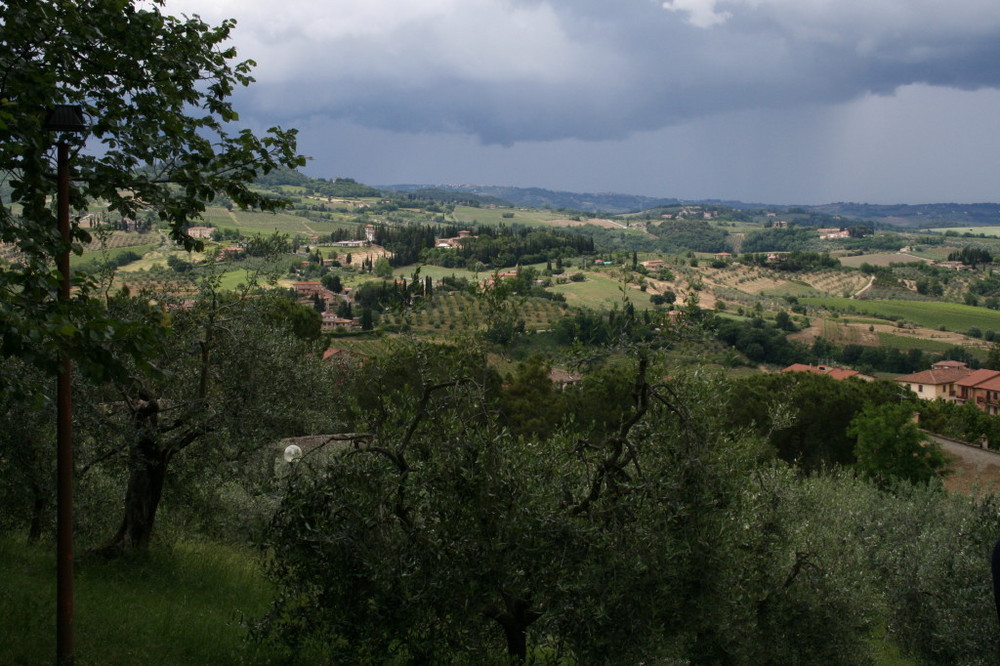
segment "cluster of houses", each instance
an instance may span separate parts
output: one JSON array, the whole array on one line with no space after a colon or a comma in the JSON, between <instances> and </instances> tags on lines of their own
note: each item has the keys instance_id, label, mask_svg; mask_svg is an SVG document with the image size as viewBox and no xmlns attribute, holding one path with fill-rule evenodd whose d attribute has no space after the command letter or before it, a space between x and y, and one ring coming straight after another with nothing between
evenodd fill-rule
<instances>
[{"instance_id":1,"label":"cluster of houses","mask_svg":"<svg viewBox=\"0 0 1000 666\"><path fill-rule=\"evenodd\" d=\"M929 261L926 263L940 268L944 268L957 271L967 270L971 270L972 267L965 264L960 261Z\"/></svg>"},{"instance_id":2,"label":"cluster of houses","mask_svg":"<svg viewBox=\"0 0 1000 666\"><path fill-rule=\"evenodd\" d=\"M902 387L911 391L919 398L927 400L941 399L961 404L969 401L982 411L992 415L1000 414L1000 371L984 369L970 369L965 362L950 360L942 360L932 365L931 369L897 377L893 380ZM798 363L787 367L781 372L808 372L827 375L838 380L851 378L872 381L874 377L853 370L823 365L807 365Z\"/></svg>"},{"instance_id":3,"label":"cluster of houses","mask_svg":"<svg viewBox=\"0 0 1000 666\"><path fill-rule=\"evenodd\" d=\"M458 236L450 238L440 238L435 241L435 247L445 249L455 249L461 247L463 241L471 238L475 238L477 236L472 235L471 231L465 230L459 230Z\"/></svg>"},{"instance_id":4,"label":"cluster of houses","mask_svg":"<svg viewBox=\"0 0 1000 666\"><path fill-rule=\"evenodd\" d=\"M338 247L353 248L370 246L374 243L376 232L375 226L370 225L366 225L364 232L365 232L365 239L347 240L334 242L333 245Z\"/></svg>"},{"instance_id":5,"label":"cluster of houses","mask_svg":"<svg viewBox=\"0 0 1000 666\"><path fill-rule=\"evenodd\" d=\"M335 293L325 287L318 281L301 281L293 283L292 288L299 303L312 307L317 299L323 301L325 306L322 316L321 330L325 332L340 328L348 331L361 330L360 318L345 318L338 315L337 311L341 302L352 302L349 287L345 287L341 293Z\"/></svg>"},{"instance_id":6,"label":"cluster of houses","mask_svg":"<svg viewBox=\"0 0 1000 666\"><path fill-rule=\"evenodd\" d=\"M684 219L699 218L708 220L717 218L719 215L718 211L712 210L705 210L700 206L684 206L675 214L665 214L661 215L661 219Z\"/></svg>"},{"instance_id":7,"label":"cluster of houses","mask_svg":"<svg viewBox=\"0 0 1000 666\"><path fill-rule=\"evenodd\" d=\"M920 398L929 400L940 399L960 403L970 402L983 411L992 415L1000 413L1000 371L983 369L972 370L964 362L945 360L934 364L931 369L895 378L895 382L912 391Z\"/></svg>"},{"instance_id":8,"label":"cluster of houses","mask_svg":"<svg viewBox=\"0 0 1000 666\"><path fill-rule=\"evenodd\" d=\"M833 228L821 228L817 230L821 239L831 240L836 239L846 239L850 237L850 231L843 227L837 227Z\"/></svg>"}]
</instances>

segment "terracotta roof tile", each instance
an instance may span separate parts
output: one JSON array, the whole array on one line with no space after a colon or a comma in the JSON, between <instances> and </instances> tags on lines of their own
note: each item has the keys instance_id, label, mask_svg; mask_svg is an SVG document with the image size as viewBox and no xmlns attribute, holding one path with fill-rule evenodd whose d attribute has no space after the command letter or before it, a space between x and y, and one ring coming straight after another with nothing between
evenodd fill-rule
<instances>
[{"instance_id":1,"label":"terracotta roof tile","mask_svg":"<svg viewBox=\"0 0 1000 666\"><path fill-rule=\"evenodd\" d=\"M998 376L987 380L975 386L976 389L980 389L992 391L1000 391L1000 373L998 373Z\"/></svg>"},{"instance_id":2,"label":"terracotta roof tile","mask_svg":"<svg viewBox=\"0 0 1000 666\"><path fill-rule=\"evenodd\" d=\"M1000 372L994 370L980 369L979 370L969 371L967 376L956 382L957 385L967 387L973 387L990 380L1000 377Z\"/></svg>"},{"instance_id":3,"label":"terracotta roof tile","mask_svg":"<svg viewBox=\"0 0 1000 666\"><path fill-rule=\"evenodd\" d=\"M843 380L860 374L858 371L849 369L834 368L825 374L827 374L837 380Z\"/></svg>"},{"instance_id":4,"label":"terracotta roof tile","mask_svg":"<svg viewBox=\"0 0 1000 666\"><path fill-rule=\"evenodd\" d=\"M940 385L954 383L971 374L972 371L965 368L944 368L942 369L932 369L894 378L897 383L910 383L930 385Z\"/></svg>"}]
</instances>

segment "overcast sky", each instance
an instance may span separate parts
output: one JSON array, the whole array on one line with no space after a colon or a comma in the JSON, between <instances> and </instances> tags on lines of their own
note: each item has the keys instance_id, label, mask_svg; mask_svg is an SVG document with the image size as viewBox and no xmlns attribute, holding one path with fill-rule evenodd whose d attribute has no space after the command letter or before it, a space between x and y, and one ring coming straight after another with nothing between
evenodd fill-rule
<instances>
[{"instance_id":1,"label":"overcast sky","mask_svg":"<svg viewBox=\"0 0 1000 666\"><path fill-rule=\"evenodd\" d=\"M233 37L242 58L255 59L257 84L237 95L242 121L257 129L276 124L300 129L300 150L313 158L305 171L317 177L352 177L369 184L450 183L533 186L582 192L621 192L687 199L710 198L786 204L843 201L902 203L1000 201L1000 2L993 0L366 0L168 0L168 12L198 14L213 24L229 16L239 21Z\"/></svg>"}]
</instances>

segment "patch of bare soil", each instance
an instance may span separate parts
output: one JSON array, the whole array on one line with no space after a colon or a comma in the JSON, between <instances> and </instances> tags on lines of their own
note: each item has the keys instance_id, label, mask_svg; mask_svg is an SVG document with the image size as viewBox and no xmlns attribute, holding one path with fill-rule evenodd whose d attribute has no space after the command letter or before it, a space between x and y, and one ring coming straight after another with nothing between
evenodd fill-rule
<instances>
[{"instance_id":1,"label":"patch of bare soil","mask_svg":"<svg viewBox=\"0 0 1000 666\"><path fill-rule=\"evenodd\" d=\"M647 285L646 293L651 294L662 294L667 291L672 291L676 294L675 308L684 304L692 290L688 287L682 286L680 282L674 282L659 280L647 277L645 280ZM703 289L696 292L698 295L698 305L703 309L714 309L717 305L717 299L709 290Z\"/></svg>"},{"instance_id":2,"label":"patch of bare soil","mask_svg":"<svg viewBox=\"0 0 1000 666\"><path fill-rule=\"evenodd\" d=\"M880 346L877 325L874 331L869 330L870 324L837 322L836 333L832 335L826 320L818 319L813 319L811 326L786 336L791 340L795 340L810 345L817 337L823 337L834 344L858 344L866 346Z\"/></svg>"},{"instance_id":3,"label":"patch of bare soil","mask_svg":"<svg viewBox=\"0 0 1000 666\"><path fill-rule=\"evenodd\" d=\"M356 248L334 248L338 253L338 259L343 263L347 254L351 254L351 266L360 265L364 260L369 259L373 262L383 256L390 256L389 252L380 246L374 245ZM324 252L329 252L329 248L324 248Z\"/></svg>"},{"instance_id":4,"label":"patch of bare soil","mask_svg":"<svg viewBox=\"0 0 1000 666\"><path fill-rule=\"evenodd\" d=\"M950 460L950 474L944 478L944 487L950 491L975 496L1000 492L1000 453L995 453L956 443L941 443Z\"/></svg>"},{"instance_id":5,"label":"patch of bare soil","mask_svg":"<svg viewBox=\"0 0 1000 666\"><path fill-rule=\"evenodd\" d=\"M879 333L910 337L916 340L924 340L958 346L969 346L969 339L959 333L919 327L913 328L900 328L892 324L878 324L838 322L838 335L829 341L839 344L859 344L867 346L880 346ZM823 319L813 319L810 327L789 335L790 339L810 344L818 337L830 338L829 333L823 334L827 327Z\"/></svg>"},{"instance_id":6,"label":"patch of bare soil","mask_svg":"<svg viewBox=\"0 0 1000 666\"><path fill-rule=\"evenodd\" d=\"M981 341L972 341L963 334L951 331L943 331L936 329L919 327L911 328L900 328L891 324L875 324L876 331L918 339L944 343L957 346L972 346L988 348L988 343Z\"/></svg>"}]
</instances>

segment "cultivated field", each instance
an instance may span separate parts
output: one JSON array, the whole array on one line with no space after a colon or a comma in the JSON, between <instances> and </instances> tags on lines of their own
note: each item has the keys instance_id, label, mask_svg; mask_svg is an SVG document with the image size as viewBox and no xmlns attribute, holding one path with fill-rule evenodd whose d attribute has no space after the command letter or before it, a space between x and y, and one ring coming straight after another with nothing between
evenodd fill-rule
<instances>
[{"instance_id":1,"label":"cultivated field","mask_svg":"<svg viewBox=\"0 0 1000 666\"><path fill-rule=\"evenodd\" d=\"M86 247L82 255L70 254L70 264L74 269L95 266L106 261L113 262L120 256L130 252L142 256L160 246L161 242L157 241L153 243L123 246L112 248L92 249L93 243ZM149 240L149 235L145 235L145 239Z\"/></svg>"},{"instance_id":2,"label":"cultivated field","mask_svg":"<svg viewBox=\"0 0 1000 666\"><path fill-rule=\"evenodd\" d=\"M894 263L908 263L916 261L927 261L926 259L907 253L900 253L869 254L856 256L845 256L839 257L841 264L848 267L858 267L865 263L875 266L888 266Z\"/></svg>"},{"instance_id":3,"label":"cultivated field","mask_svg":"<svg viewBox=\"0 0 1000 666\"><path fill-rule=\"evenodd\" d=\"M724 269L702 268L697 269L707 284L735 290L749 295L790 296L816 296L828 294L842 295L855 293L867 283L868 278L860 273L829 270L805 273L787 273L775 270L738 264L733 264Z\"/></svg>"},{"instance_id":4,"label":"cultivated field","mask_svg":"<svg viewBox=\"0 0 1000 666\"><path fill-rule=\"evenodd\" d=\"M506 224L543 225L561 216L557 212L540 209L480 208L465 206L456 206L452 215L453 221L458 224L467 224L475 222L488 225ZM506 218L502 215L514 213L512 218Z\"/></svg>"},{"instance_id":5,"label":"cultivated field","mask_svg":"<svg viewBox=\"0 0 1000 666\"><path fill-rule=\"evenodd\" d=\"M929 229L929 231L940 233L953 232L960 234L970 233L976 235L983 235L1000 237L1000 226L978 226L974 227L946 227Z\"/></svg>"},{"instance_id":6,"label":"cultivated field","mask_svg":"<svg viewBox=\"0 0 1000 666\"><path fill-rule=\"evenodd\" d=\"M621 306L623 295L621 281L606 273L589 271L584 273L586 279L582 282L569 282L551 287L550 291L565 295L568 305L598 309L609 309L616 305ZM637 307L645 307L648 303L648 297L640 291L633 285L628 285L627 293Z\"/></svg>"},{"instance_id":7,"label":"cultivated field","mask_svg":"<svg viewBox=\"0 0 1000 666\"><path fill-rule=\"evenodd\" d=\"M466 292L445 292L437 290L430 302L410 312L394 314L392 313L381 315L380 324L407 325L415 332L431 334L438 332L444 335L453 334L458 331L486 327L489 323L489 315L480 299ZM525 329L529 331L548 330L566 313L566 306L551 300L536 298L529 298L520 303L517 314L525 320Z\"/></svg>"},{"instance_id":8,"label":"cultivated field","mask_svg":"<svg viewBox=\"0 0 1000 666\"><path fill-rule=\"evenodd\" d=\"M356 226L334 221L309 219L283 212L269 212L234 210L230 211L223 207L211 206L204 212L203 219L206 224L223 229L238 229L245 235L257 233L269 234L276 231L285 234L327 237L334 229Z\"/></svg>"},{"instance_id":9,"label":"cultivated field","mask_svg":"<svg viewBox=\"0 0 1000 666\"><path fill-rule=\"evenodd\" d=\"M439 266L424 264L419 265L421 277L431 277L435 283L446 277L450 277L465 278L472 282L482 281L490 275L491 271L476 272L461 268L446 268ZM400 277L411 278L417 267L412 265L394 269L393 273L394 277Z\"/></svg>"},{"instance_id":10,"label":"cultivated field","mask_svg":"<svg viewBox=\"0 0 1000 666\"><path fill-rule=\"evenodd\" d=\"M965 331L972 328L1000 330L1000 311L954 303L922 301L855 300L847 298L826 297L802 299L804 303L811 306L831 309L849 313L868 314L886 318L895 317L930 329L945 329L951 331Z\"/></svg>"},{"instance_id":11,"label":"cultivated field","mask_svg":"<svg viewBox=\"0 0 1000 666\"><path fill-rule=\"evenodd\" d=\"M810 344L819 336L837 345L856 344L866 346L878 346L903 350L917 348L930 352L942 353L955 346L969 346L970 339L960 333L943 331L920 327L903 329L891 324L845 318L829 319L821 319L813 318L811 326L788 336L791 339ZM969 350L975 353L975 348Z\"/></svg>"}]
</instances>

